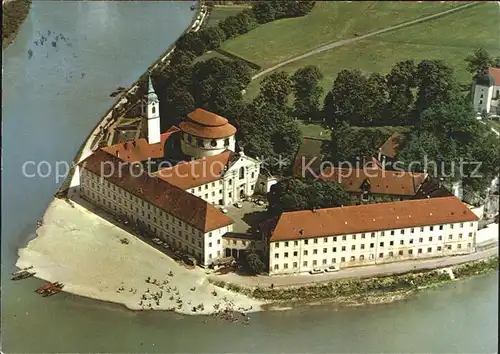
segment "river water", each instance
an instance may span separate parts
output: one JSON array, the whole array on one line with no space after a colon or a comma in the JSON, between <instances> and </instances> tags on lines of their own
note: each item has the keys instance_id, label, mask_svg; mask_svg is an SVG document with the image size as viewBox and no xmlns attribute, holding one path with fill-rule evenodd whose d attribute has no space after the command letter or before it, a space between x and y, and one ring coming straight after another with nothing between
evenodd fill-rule
<instances>
[{"instance_id":1,"label":"river water","mask_svg":"<svg viewBox=\"0 0 500 354\"><path fill-rule=\"evenodd\" d=\"M300 307L289 311L259 313L251 315L251 325L234 324L211 318L183 316L167 313L131 312L120 306L64 294L42 299L32 291L43 282L34 278L15 283L8 280L17 256L17 250L33 237L36 224L62 181L53 176L30 178L23 173L23 165L27 160L39 164L41 174L46 175L50 166L53 173L57 162L70 161L91 129L115 100L107 96L118 86L128 87L183 31L190 23L193 13L189 10L190 2L68 2L35 1L14 43L3 52L2 129L2 313L1 342L3 352L37 353L42 352L314 352L447 352L488 353L497 352L498 310L498 273L454 283L435 290L423 292L405 301L384 305L339 309L326 305ZM25 172L30 175L36 171L31 164ZM48 39L42 45L38 42L42 35ZM61 32L70 45L61 40Z\"/></svg>"}]
</instances>

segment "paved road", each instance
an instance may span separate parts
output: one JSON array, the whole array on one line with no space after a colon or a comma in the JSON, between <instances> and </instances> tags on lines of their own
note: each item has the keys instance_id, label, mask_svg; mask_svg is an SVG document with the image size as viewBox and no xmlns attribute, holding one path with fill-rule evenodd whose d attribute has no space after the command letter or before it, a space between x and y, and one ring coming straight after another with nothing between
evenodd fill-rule
<instances>
[{"instance_id":1,"label":"paved road","mask_svg":"<svg viewBox=\"0 0 500 354\"><path fill-rule=\"evenodd\" d=\"M272 283L276 287L282 286L305 285L303 284L322 282L347 278L371 277L401 273L404 273L415 269L419 270L432 269L452 266L458 264L486 258L498 254L498 242L493 247L470 254L451 257L414 261L400 262L388 264L346 269L335 273L328 273L313 275L307 274L267 277L269 276L245 277L239 276L233 273L222 275L213 275L209 278L216 280L223 280L235 284L247 286L254 286L269 287Z\"/></svg>"},{"instance_id":2,"label":"paved road","mask_svg":"<svg viewBox=\"0 0 500 354\"><path fill-rule=\"evenodd\" d=\"M291 63L305 58L328 50L359 41L373 36L409 26L436 18L480 4L479 2L474 2L459 7L448 10L432 15L406 22L379 30L357 37L338 41L320 46L306 53L284 61L274 66L264 70L253 76L251 80L254 80L281 67Z\"/></svg>"}]
</instances>

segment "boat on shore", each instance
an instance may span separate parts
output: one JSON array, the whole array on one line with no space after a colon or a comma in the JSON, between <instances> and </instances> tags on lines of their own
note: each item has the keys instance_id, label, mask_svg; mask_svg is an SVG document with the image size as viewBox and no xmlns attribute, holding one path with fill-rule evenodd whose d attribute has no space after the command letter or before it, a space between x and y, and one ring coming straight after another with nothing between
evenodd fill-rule
<instances>
[{"instance_id":1,"label":"boat on shore","mask_svg":"<svg viewBox=\"0 0 500 354\"><path fill-rule=\"evenodd\" d=\"M194 0L190 7L191 12L192 11L196 10L196 3Z\"/></svg>"},{"instance_id":2,"label":"boat on shore","mask_svg":"<svg viewBox=\"0 0 500 354\"><path fill-rule=\"evenodd\" d=\"M37 273L27 270L28 269L24 269L17 272L13 273L13 277L12 275L11 280L20 280L28 278L33 276ZM30 270L32 268L31 266Z\"/></svg>"},{"instance_id":3,"label":"boat on shore","mask_svg":"<svg viewBox=\"0 0 500 354\"><path fill-rule=\"evenodd\" d=\"M53 283L49 282L35 290L35 292L45 297L53 295L61 291L64 286L65 285L59 282L55 282Z\"/></svg>"}]
</instances>

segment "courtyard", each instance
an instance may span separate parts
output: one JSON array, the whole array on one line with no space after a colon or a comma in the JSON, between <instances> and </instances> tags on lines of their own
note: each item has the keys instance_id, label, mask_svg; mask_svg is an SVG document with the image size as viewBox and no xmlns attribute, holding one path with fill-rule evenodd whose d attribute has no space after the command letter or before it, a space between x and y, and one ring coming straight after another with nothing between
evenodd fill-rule
<instances>
[{"instance_id":1,"label":"courtyard","mask_svg":"<svg viewBox=\"0 0 500 354\"><path fill-rule=\"evenodd\" d=\"M234 205L230 205L225 207L229 211L225 214L234 220L233 231L235 233L252 233L258 225L261 222L269 218L269 214L267 211L267 203L261 206L256 204L255 202L247 201L241 201L242 206L243 207L239 208ZM260 199L266 201L262 196Z\"/></svg>"}]
</instances>

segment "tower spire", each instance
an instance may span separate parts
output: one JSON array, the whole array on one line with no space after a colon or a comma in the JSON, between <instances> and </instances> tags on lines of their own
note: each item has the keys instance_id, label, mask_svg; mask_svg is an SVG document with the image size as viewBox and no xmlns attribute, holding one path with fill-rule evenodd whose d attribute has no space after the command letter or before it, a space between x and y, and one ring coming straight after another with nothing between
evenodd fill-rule
<instances>
[{"instance_id":1,"label":"tower spire","mask_svg":"<svg viewBox=\"0 0 500 354\"><path fill-rule=\"evenodd\" d=\"M159 101L152 84L151 76L148 77L148 82L147 103L146 116L148 124L148 140L149 144L154 144L159 143L161 139L160 134L160 126L159 105Z\"/></svg>"}]
</instances>

